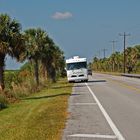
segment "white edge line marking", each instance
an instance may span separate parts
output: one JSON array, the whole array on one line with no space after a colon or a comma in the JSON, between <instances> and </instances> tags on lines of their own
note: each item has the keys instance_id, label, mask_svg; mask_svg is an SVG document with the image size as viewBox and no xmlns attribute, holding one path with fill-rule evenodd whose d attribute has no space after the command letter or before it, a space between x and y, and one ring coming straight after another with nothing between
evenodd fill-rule
<instances>
[{"instance_id":1,"label":"white edge line marking","mask_svg":"<svg viewBox=\"0 0 140 140\"><path fill-rule=\"evenodd\" d=\"M115 125L105 110L95 95L86 82L85 84L92 95L99 107L105 118L113 131L116 136L117 136L118 140L125 140L125 139Z\"/></svg>"},{"instance_id":2,"label":"white edge line marking","mask_svg":"<svg viewBox=\"0 0 140 140\"><path fill-rule=\"evenodd\" d=\"M106 135L92 134L72 134L74 135L69 135L69 137L79 137L92 138L99 138L110 139L114 139L118 138L114 135Z\"/></svg>"},{"instance_id":3,"label":"white edge line marking","mask_svg":"<svg viewBox=\"0 0 140 140\"><path fill-rule=\"evenodd\" d=\"M97 105L97 103L73 103L75 104L70 104L73 105Z\"/></svg>"}]
</instances>

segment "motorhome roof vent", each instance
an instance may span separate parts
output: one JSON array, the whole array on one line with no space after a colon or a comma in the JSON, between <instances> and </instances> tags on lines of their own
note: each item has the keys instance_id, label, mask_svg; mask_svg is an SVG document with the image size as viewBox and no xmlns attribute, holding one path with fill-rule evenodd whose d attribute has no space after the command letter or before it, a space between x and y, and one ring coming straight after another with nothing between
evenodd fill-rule
<instances>
[{"instance_id":1,"label":"motorhome roof vent","mask_svg":"<svg viewBox=\"0 0 140 140\"><path fill-rule=\"evenodd\" d=\"M74 56L73 59L75 59L79 58L79 56Z\"/></svg>"}]
</instances>

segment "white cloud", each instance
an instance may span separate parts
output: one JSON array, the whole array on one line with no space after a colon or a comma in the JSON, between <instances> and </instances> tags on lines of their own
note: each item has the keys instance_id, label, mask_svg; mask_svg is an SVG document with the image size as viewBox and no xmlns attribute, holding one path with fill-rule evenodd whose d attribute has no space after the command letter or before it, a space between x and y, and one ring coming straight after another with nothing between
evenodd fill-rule
<instances>
[{"instance_id":1,"label":"white cloud","mask_svg":"<svg viewBox=\"0 0 140 140\"><path fill-rule=\"evenodd\" d=\"M64 13L60 12L56 12L52 17L53 19L60 20L67 19L72 17L72 14L69 12L62 12Z\"/></svg>"}]
</instances>

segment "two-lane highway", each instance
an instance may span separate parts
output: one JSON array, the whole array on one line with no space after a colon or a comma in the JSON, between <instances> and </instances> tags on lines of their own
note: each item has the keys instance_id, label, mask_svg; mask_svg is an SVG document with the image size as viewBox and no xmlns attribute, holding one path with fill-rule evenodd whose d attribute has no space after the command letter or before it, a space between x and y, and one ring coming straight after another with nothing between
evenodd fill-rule
<instances>
[{"instance_id":1,"label":"two-lane highway","mask_svg":"<svg viewBox=\"0 0 140 140\"><path fill-rule=\"evenodd\" d=\"M111 140L115 139L122 140L140 140L140 79L128 78L129 77L114 76L102 74L94 74L90 79L88 83L75 83L75 86L73 88L73 92L70 98L69 103L69 110L70 114L64 131L63 140L105 140L103 139Z\"/></svg>"}]
</instances>

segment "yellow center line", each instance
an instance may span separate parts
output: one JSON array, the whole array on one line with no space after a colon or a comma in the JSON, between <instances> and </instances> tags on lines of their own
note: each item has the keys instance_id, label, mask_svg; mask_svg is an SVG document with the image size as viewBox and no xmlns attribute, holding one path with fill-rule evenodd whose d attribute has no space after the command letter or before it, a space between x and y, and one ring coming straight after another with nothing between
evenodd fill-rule
<instances>
[{"instance_id":1,"label":"yellow center line","mask_svg":"<svg viewBox=\"0 0 140 140\"><path fill-rule=\"evenodd\" d=\"M124 83L121 81L114 80L112 79L108 79L107 77L108 80L118 84L124 87L128 88L132 90L138 91L140 94L140 89L129 85Z\"/></svg>"}]
</instances>

